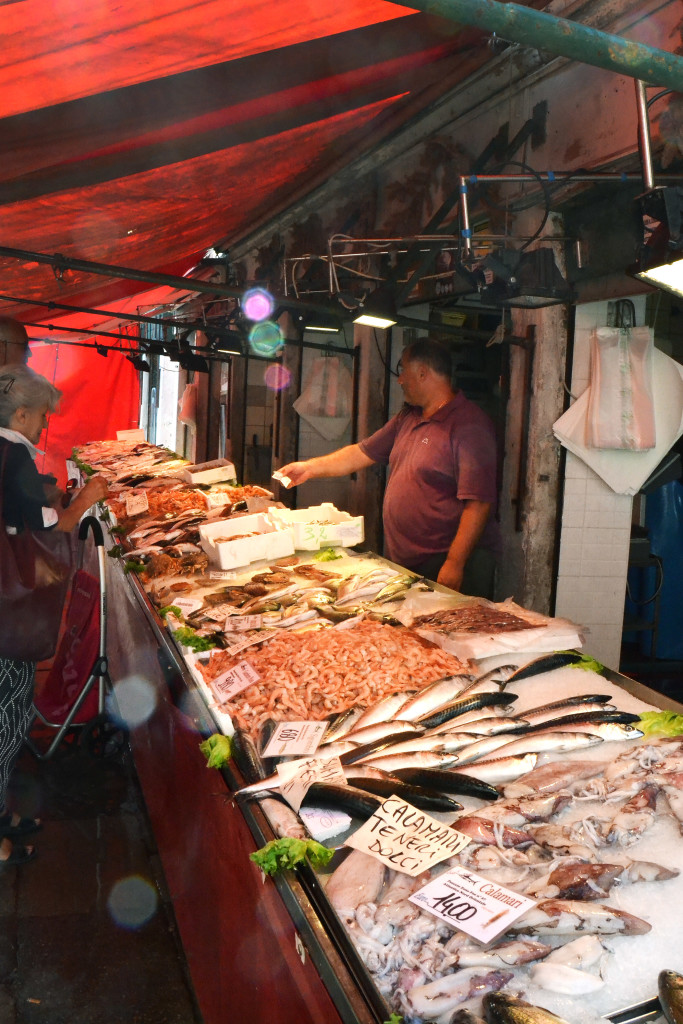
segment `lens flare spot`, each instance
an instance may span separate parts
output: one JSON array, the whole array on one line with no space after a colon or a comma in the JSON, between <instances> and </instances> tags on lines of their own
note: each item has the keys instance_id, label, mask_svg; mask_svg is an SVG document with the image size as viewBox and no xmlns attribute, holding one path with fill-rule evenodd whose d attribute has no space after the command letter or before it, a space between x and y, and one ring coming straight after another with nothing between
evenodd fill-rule
<instances>
[{"instance_id":1,"label":"lens flare spot","mask_svg":"<svg viewBox=\"0 0 683 1024\"><path fill-rule=\"evenodd\" d=\"M271 364L266 369L264 373L264 382L267 387L274 391L280 391L288 387L291 382L291 371L280 364Z\"/></svg>"},{"instance_id":2,"label":"lens flare spot","mask_svg":"<svg viewBox=\"0 0 683 1024\"><path fill-rule=\"evenodd\" d=\"M112 716L124 722L128 728L135 728L151 716L156 706L156 694L152 685L146 680L139 676L131 676L117 681L112 687L114 699L108 709Z\"/></svg>"},{"instance_id":3,"label":"lens flare spot","mask_svg":"<svg viewBox=\"0 0 683 1024\"><path fill-rule=\"evenodd\" d=\"M149 921L156 913L158 902L157 891L151 883L138 875L133 875L120 880L113 885L107 901L107 906L112 919L120 926L131 930L139 928Z\"/></svg>"},{"instance_id":4,"label":"lens flare spot","mask_svg":"<svg viewBox=\"0 0 683 1024\"><path fill-rule=\"evenodd\" d=\"M265 289L259 288L254 288L245 292L242 299L242 309L246 317L250 320L258 322L266 320L272 315L275 303L273 297Z\"/></svg>"},{"instance_id":5,"label":"lens flare spot","mask_svg":"<svg viewBox=\"0 0 683 1024\"><path fill-rule=\"evenodd\" d=\"M249 342L252 350L255 354L268 357L272 357L276 355L284 343L283 337L280 328L276 323L266 320L253 326L249 334Z\"/></svg>"}]
</instances>

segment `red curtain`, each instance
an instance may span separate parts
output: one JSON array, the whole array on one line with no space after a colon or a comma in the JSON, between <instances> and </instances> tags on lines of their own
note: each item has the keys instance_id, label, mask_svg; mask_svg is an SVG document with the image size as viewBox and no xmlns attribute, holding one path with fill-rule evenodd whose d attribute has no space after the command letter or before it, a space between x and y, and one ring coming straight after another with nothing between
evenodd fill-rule
<instances>
[{"instance_id":1,"label":"red curtain","mask_svg":"<svg viewBox=\"0 0 683 1024\"><path fill-rule=\"evenodd\" d=\"M138 373L124 356L113 351L105 358L95 351L66 344L49 344L33 342L31 347L30 368L43 375L63 392L59 410L50 417L48 429L42 435L39 446L47 455L38 457L36 464L39 471L56 475L60 487L65 487L66 475L65 460L71 456L72 448L89 441L115 438L117 430L136 428L139 424L139 410L140 394Z\"/></svg>"}]
</instances>

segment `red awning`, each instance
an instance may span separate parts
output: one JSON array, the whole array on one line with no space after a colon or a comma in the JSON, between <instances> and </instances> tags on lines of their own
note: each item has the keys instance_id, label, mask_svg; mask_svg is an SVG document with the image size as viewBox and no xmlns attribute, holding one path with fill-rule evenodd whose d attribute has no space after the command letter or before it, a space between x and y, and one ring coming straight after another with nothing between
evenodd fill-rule
<instances>
[{"instance_id":1,"label":"red awning","mask_svg":"<svg viewBox=\"0 0 683 1024\"><path fill-rule=\"evenodd\" d=\"M228 248L390 133L486 59L478 34L380 0L241 2L237 0L121 0L114 5L95 0L24 0L3 5L3 46L0 55L0 128L4 151L0 177L0 245L150 271L186 274L215 243ZM150 285L80 273L55 274L50 267L0 257L0 295L0 313L34 323L98 325L94 315L71 316L39 307L38 302L54 301L112 309L119 300L135 310Z\"/></svg>"}]
</instances>

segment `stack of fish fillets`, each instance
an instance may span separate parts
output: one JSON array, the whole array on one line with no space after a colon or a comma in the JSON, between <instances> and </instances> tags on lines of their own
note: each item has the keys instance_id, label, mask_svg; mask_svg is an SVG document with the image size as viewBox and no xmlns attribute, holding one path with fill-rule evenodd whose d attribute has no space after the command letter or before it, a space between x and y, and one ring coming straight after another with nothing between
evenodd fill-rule
<instances>
[{"instance_id":1,"label":"stack of fish fillets","mask_svg":"<svg viewBox=\"0 0 683 1024\"><path fill-rule=\"evenodd\" d=\"M514 927L487 949L412 904L407 898L427 881L387 871L379 861L353 850L328 877L327 894L389 1006L410 1021L450 1022L458 1010L477 1008L486 990L525 995L573 1020L609 1013L652 997L660 968L683 969L683 949L669 905L683 897L681 823L683 819L683 739L646 742L636 723L647 706L594 672L579 670L580 658L560 654L517 671L508 665L481 676L440 681L395 704L352 712L332 724L319 754L339 753L349 785L327 793L324 786L313 787L310 805L344 807L358 820L368 817L384 797L394 792L450 822L472 840L456 859L433 868L432 877L456 863L539 902ZM263 802L283 835L302 829L292 812L276 801L277 783L271 778L246 787L245 793L269 793Z\"/></svg>"}]
</instances>

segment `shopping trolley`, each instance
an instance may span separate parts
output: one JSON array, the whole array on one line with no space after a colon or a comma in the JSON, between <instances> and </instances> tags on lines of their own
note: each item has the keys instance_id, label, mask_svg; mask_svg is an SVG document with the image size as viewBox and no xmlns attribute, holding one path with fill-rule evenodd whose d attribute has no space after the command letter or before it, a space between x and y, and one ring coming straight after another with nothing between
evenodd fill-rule
<instances>
[{"instance_id":1,"label":"shopping trolley","mask_svg":"<svg viewBox=\"0 0 683 1024\"><path fill-rule=\"evenodd\" d=\"M63 740L77 741L94 756L107 757L118 753L127 741L127 730L123 724L112 719L106 712L106 699L111 690L106 651L107 600L106 595L106 563L102 528L95 516L87 516L81 522L79 529L77 566L70 589L65 618L53 663L33 702L34 721L57 731L46 749L41 750L30 736L26 744L41 761L52 757ZM92 530L98 564L98 579L82 568L87 533Z\"/></svg>"}]
</instances>

